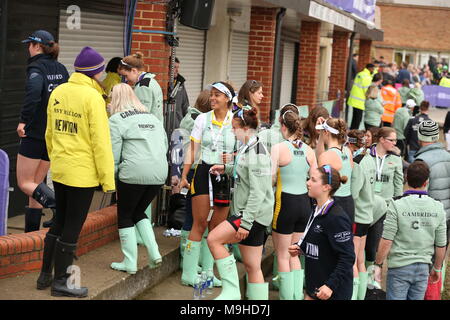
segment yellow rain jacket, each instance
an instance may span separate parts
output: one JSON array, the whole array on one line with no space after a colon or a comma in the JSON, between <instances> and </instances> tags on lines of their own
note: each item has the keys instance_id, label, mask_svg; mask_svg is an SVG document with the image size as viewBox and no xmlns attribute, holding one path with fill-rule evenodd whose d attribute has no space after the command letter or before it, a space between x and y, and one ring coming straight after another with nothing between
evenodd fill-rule
<instances>
[{"instance_id":1,"label":"yellow rain jacket","mask_svg":"<svg viewBox=\"0 0 450 320\"><path fill-rule=\"evenodd\" d=\"M350 95L347 102L348 105L358 109L365 110L366 91L372 82L372 75L369 70L366 68L357 74L355 78L353 86L350 92Z\"/></svg>"},{"instance_id":2,"label":"yellow rain jacket","mask_svg":"<svg viewBox=\"0 0 450 320\"><path fill-rule=\"evenodd\" d=\"M110 192L115 190L114 171L114 162L107 114L104 106L105 102L98 90L98 85L95 80L79 72L74 72L66 83L54 89L49 99L47 114L46 143L51 165L52 179L67 186L78 187L95 187L101 185L104 192Z\"/></svg>"}]
</instances>

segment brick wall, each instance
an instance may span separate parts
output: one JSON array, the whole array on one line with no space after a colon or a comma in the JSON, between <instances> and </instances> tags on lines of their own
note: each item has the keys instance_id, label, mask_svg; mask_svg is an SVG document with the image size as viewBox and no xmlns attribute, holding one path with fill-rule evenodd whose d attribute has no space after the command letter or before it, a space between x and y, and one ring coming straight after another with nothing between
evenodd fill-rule
<instances>
[{"instance_id":1,"label":"brick wall","mask_svg":"<svg viewBox=\"0 0 450 320\"><path fill-rule=\"evenodd\" d=\"M167 94L167 86L169 79L169 66L170 48L167 44L163 34L154 34L134 32L132 39L132 53L139 51L143 53L144 57L144 61L148 72L156 73L156 79L163 90L164 96ZM167 8L166 5L158 4L146 4L138 1L134 22L133 29L159 31L166 31L165 25Z\"/></svg>"},{"instance_id":2,"label":"brick wall","mask_svg":"<svg viewBox=\"0 0 450 320\"><path fill-rule=\"evenodd\" d=\"M41 269L44 244L44 239L48 229L45 229L28 233L0 236L0 279L20 275L25 273L37 271ZM88 214L87 218L80 234L77 251L77 257L82 255L117 239L118 239L116 206L112 206Z\"/></svg>"},{"instance_id":3,"label":"brick wall","mask_svg":"<svg viewBox=\"0 0 450 320\"><path fill-rule=\"evenodd\" d=\"M308 105L310 110L315 107L318 86L320 51L320 22L302 21L300 35L300 48L298 72L297 87L297 94L296 105Z\"/></svg>"},{"instance_id":4,"label":"brick wall","mask_svg":"<svg viewBox=\"0 0 450 320\"><path fill-rule=\"evenodd\" d=\"M341 95L341 101L345 96L345 89L347 74L347 68L349 49L348 43L350 34L348 32L334 31L333 34L332 55L331 68L330 80L329 95L328 99L332 100L336 99L338 90L340 91Z\"/></svg>"},{"instance_id":5,"label":"brick wall","mask_svg":"<svg viewBox=\"0 0 450 320\"><path fill-rule=\"evenodd\" d=\"M358 68L358 72L363 70L367 64L372 62L371 52L372 40L369 40L361 39L359 43L359 47Z\"/></svg>"},{"instance_id":6,"label":"brick wall","mask_svg":"<svg viewBox=\"0 0 450 320\"><path fill-rule=\"evenodd\" d=\"M270 8L252 7L251 12L251 18L249 38L249 47L248 64L247 79L256 80L263 84L263 91L264 97L260 106L261 118L262 121L269 121L272 85L272 78L274 54L275 35L277 8Z\"/></svg>"},{"instance_id":7,"label":"brick wall","mask_svg":"<svg viewBox=\"0 0 450 320\"><path fill-rule=\"evenodd\" d=\"M415 48L421 50L450 52L450 29L449 25L450 19L450 8L436 7L409 6L378 4L381 12L381 27L384 32L384 40L381 42L374 42L375 46L380 44L394 48Z\"/></svg>"}]
</instances>

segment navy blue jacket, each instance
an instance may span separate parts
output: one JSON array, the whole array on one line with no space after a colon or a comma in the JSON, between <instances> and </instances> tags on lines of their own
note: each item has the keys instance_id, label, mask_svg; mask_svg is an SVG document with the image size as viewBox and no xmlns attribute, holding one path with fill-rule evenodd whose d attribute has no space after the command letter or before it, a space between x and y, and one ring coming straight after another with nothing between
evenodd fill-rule
<instances>
[{"instance_id":1,"label":"navy blue jacket","mask_svg":"<svg viewBox=\"0 0 450 320\"><path fill-rule=\"evenodd\" d=\"M327 285L333 292L330 300L350 300L352 295L353 287L353 265L355 261L352 228L351 222L348 216L340 206L333 203L324 213L316 217L310 227L300 247L305 257L305 277L306 291L309 296L315 298L315 289L319 289L322 285Z\"/></svg>"},{"instance_id":2,"label":"navy blue jacket","mask_svg":"<svg viewBox=\"0 0 450 320\"><path fill-rule=\"evenodd\" d=\"M68 81L69 75L65 67L48 55L43 54L39 54L28 59L27 78L25 93L25 99L20 118L20 122L25 124L25 136L41 140L45 140L45 134L47 119L47 106L50 94L57 86Z\"/></svg>"}]
</instances>

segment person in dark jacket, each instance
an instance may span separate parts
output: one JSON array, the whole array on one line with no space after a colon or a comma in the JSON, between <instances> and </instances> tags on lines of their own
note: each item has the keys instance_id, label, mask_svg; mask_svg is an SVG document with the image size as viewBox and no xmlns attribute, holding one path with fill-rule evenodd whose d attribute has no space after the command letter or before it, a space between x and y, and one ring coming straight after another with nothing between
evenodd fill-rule
<instances>
[{"instance_id":1,"label":"person in dark jacket","mask_svg":"<svg viewBox=\"0 0 450 320\"><path fill-rule=\"evenodd\" d=\"M355 257L351 222L348 216L340 206L336 205L332 197L341 184L347 182L347 178L340 176L339 172L327 164L314 170L307 184L309 196L317 201L317 205L309 220L303 237L298 243L289 247L290 256L297 256L301 252L305 257L305 277L306 291L305 300L313 300L317 299L324 300L351 300L353 288L353 265L355 261Z\"/></svg>"},{"instance_id":2,"label":"person in dark jacket","mask_svg":"<svg viewBox=\"0 0 450 320\"><path fill-rule=\"evenodd\" d=\"M175 58L174 79L175 80L174 85L174 90L176 93L175 99L176 99L175 115L174 124L173 128L175 129L179 128L182 120L188 112L189 104L189 100L185 85L185 78L179 74L180 62L178 58Z\"/></svg>"},{"instance_id":3,"label":"person in dark jacket","mask_svg":"<svg viewBox=\"0 0 450 320\"><path fill-rule=\"evenodd\" d=\"M25 212L25 232L39 231L43 207L54 209L56 205L54 193L43 181L49 169L50 164L45 141L45 133L47 121L47 106L50 94L57 86L68 81L69 76L65 67L57 61L59 47L50 33L44 30L39 30L32 33L23 43L27 43L30 56L27 68L27 79L25 91L25 100L21 113L17 132L21 140L17 160L17 179L19 188L29 197L28 205ZM50 227L53 219L44 223L44 227Z\"/></svg>"},{"instance_id":4,"label":"person in dark jacket","mask_svg":"<svg viewBox=\"0 0 450 320\"><path fill-rule=\"evenodd\" d=\"M406 62L402 62L401 65L401 69L400 69L396 79L396 83L401 83L406 79L410 81L411 83L411 75L407 68L408 68L408 66Z\"/></svg>"},{"instance_id":5,"label":"person in dark jacket","mask_svg":"<svg viewBox=\"0 0 450 320\"><path fill-rule=\"evenodd\" d=\"M426 120L430 120L428 115L429 105L429 101L423 101L420 105L420 113L415 117L410 119L407 124L404 131L404 135L406 140L406 144L408 145L408 162L413 162L415 154L420 148L418 137L418 127L421 122Z\"/></svg>"}]
</instances>

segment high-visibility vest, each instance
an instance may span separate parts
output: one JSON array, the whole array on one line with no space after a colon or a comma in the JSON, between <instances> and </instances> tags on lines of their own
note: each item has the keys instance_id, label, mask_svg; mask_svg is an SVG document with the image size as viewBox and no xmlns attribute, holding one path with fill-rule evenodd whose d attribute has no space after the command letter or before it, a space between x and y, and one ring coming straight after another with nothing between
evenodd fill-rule
<instances>
[{"instance_id":1,"label":"high-visibility vest","mask_svg":"<svg viewBox=\"0 0 450 320\"><path fill-rule=\"evenodd\" d=\"M357 74L354 81L347 104L352 107L360 109L365 110L366 91L372 82L372 76L369 70L366 68Z\"/></svg>"},{"instance_id":2,"label":"high-visibility vest","mask_svg":"<svg viewBox=\"0 0 450 320\"><path fill-rule=\"evenodd\" d=\"M439 86L447 87L450 88L450 79L445 76L440 80Z\"/></svg>"},{"instance_id":3,"label":"high-visibility vest","mask_svg":"<svg viewBox=\"0 0 450 320\"><path fill-rule=\"evenodd\" d=\"M394 87L390 85L385 85L381 90L381 94L383 102L384 110L382 117L382 121L385 122L393 123L396 110L402 107L402 102L401 97L398 91Z\"/></svg>"}]
</instances>

